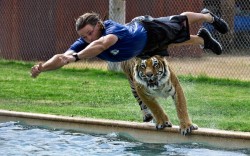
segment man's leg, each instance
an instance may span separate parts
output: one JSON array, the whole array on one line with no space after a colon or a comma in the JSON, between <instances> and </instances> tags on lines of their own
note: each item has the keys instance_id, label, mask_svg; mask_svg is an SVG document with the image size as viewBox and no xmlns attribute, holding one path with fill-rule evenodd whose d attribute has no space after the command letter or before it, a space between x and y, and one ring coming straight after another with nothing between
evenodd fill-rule
<instances>
[{"instance_id":1,"label":"man's leg","mask_svg":"<svg viewBox=\"0 0 250 156\"><path fill-rule=\"evenodd\" d=\"M171 47L169 48L177 46L194 45L204 45L204 39L200 37L197 35L190 35L190 40L184 41L186 42L178 43L174 43L169 45L168 47Z\"/></svg>"},{"instance_id":2,"label":"man's leg","mask_svg":"<svg viewBox=\"0 0 250 156\"><path fill-rule=\"evenodd\" d=\"M167 47L179 46L188 45L200 45L204 48L202 49L209 49L214 53L218 55L220 55L222 52L222 47L220 43L216 40L215 40L207 29L203 28L201 28L198 32L198 34L196 35L190 35L190 40L188 40L184 42L180 43L171 44Z\"/></svg>"},{"instance_id":3,"label":"man's leg","mask_svg":"<svg viewBox=\"0 0 250 156\"><path fill-rule=\"evenodd\" d=\"M211 23L217 31L218 31L223 34L227 33L229 31L229 27L227 23L221 18L217 16L207 9L203 9L201 12L201 13L188 12L184 12L180 15L184 15L187 16L189 23L189 25L191 25L198 22L204 23L203 22Z\"/></svg>"},{"instance_id":4,"label":"man's leg","mask_svg":"<svg viewBox=\"0 0 250 156\"><path fill-rule=\"evenodd\" d=\"M201 23L206 22L211 23L213 22L213 18L210 14L206 14L191 12L184 12L179 15L183 15L187 16L189 24L189 25L193 25L192 24L200 22Z\"/></svg>"},{"instance_id":5,"label":"man's leg","mask_svg":"<svg viewBox=\"0 0 250 156\"><path fill-rule=\"evenodd\" d=\"M185 41L185 42L173 44L170 44L169 47L175 46L190 45L200 45L205 49L209 49L216 54L219 55L222 53L222 47L220 43L216 40L215 40L207 29L203 28L201 28L198 32L198 34L196 35L190 35L190 40ZM180 15L184 15L187 16L189 25L191 25L195 23L202 23L207 22L212 24L216 30L223 34L227 33L229 29L228 24L222 19L218 17L210 11L208 9L204 9L200 12L202 13L188 12L184 12Z\"/></svg>"}]
</instances>

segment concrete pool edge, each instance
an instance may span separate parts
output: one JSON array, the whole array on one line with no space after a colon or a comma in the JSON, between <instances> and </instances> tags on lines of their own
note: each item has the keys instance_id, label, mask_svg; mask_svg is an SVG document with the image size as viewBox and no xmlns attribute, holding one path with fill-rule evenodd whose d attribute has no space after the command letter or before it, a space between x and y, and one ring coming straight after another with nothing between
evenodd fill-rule
<instances>
[{"instance_id":1,"label":"concrete pool edge","mask_svg":"<svg viewBox=\"0 0 250 156\"><path fill-rule=\"evenodd\" d=\"M174 126L171 128L165 128L164 130L156 131L154 123L143 123L123 121L114 120L100 119L73 117L33 113L19 112L14 111L0 110L0 122L5 121L18 121L23 122L30 125L42 126L46 126L52 128L64 129L81 131L90 133L105 134L112 133L112 132L125 134L128 136L130 136L136 140L147 143L192 143L190 142L200 143L217 147L224 148L237 149L250 148L250 132L242 132L219 130L215 129L201 128L195 131L193 131L191 135L185 136L180 135L178 128L178 126Z\"/></svg>"}]
</instances>

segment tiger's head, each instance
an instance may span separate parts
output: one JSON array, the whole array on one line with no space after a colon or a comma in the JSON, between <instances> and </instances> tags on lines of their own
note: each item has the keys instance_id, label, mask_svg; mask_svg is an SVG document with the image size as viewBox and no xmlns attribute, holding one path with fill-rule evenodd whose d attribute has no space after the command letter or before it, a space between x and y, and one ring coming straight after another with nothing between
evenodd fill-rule
<instances>
[{"instance_id":1,"label":"tiger's head","mask_svg":"<svg viewBox=\"0 0 250 156\"><path fill-rule=\"evenodd\" d=\"M148 88L153 89L157 89L169 80L170 74L169 68L166 60L164 57L158 56L157 55L146 59L137 59L134 67L134 71L135 81L136 81L140 84L143 85Z\"/></svg>"}]
</instances>

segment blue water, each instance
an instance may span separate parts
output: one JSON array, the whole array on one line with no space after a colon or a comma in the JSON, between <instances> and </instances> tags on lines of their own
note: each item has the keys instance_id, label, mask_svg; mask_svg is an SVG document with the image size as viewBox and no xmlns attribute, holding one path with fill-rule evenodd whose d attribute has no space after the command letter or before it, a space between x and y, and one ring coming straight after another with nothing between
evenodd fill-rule
<instances>
[{"instance_id":1,"label":"blue water","mask_svg":"<svg viewBox=\"0 0 250 156\"><path fill-rule=\"evenodd\" d=\"M212 148L195 143L189 144L151 144L134 141L114 133L112 133L105 135L87 134L74 131L56 130L33 126L24 125L17 122L6 122L4 123L0 123L0 156L23 156L21 155L29 156L39 155L68 156L100 156L135 156L139 155L146 156L169 155L194 156L198 155L207 156L245 156L250 155L250 149L232 150L227 150L216 148Z\"/></svg>"}]
</instances>

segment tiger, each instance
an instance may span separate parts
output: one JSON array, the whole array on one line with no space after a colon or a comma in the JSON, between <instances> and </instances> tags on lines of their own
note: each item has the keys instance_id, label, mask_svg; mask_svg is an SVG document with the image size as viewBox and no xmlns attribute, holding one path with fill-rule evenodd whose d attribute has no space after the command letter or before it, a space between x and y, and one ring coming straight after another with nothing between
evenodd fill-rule
<instances>
[{"instance_id":1,"label":"tiger","mask_svg":"<svg viewBox=\"0 0 250 156\"><path fill-rule=\"evenodd\" d=\"M151 57L143 59L139 58L133 58L127 61L121 62L121 67L129 81L130 86L133 94L137 101L143 113L143 121L148 122L154 119L155 121L157 131L166 127L172 127L172 124L169 118L160 105L157 99L162 97L167 99L170 95L173 100L175 105L180 126L179 127L180 132L183 136L189 134L193 130L197 130L198 126L195 124L193 124L189 117L186 99L181 85L177 77L170 66L165 56L156 55Z\"/></svg>"}]
</instances>

